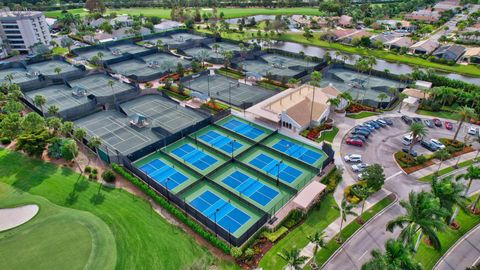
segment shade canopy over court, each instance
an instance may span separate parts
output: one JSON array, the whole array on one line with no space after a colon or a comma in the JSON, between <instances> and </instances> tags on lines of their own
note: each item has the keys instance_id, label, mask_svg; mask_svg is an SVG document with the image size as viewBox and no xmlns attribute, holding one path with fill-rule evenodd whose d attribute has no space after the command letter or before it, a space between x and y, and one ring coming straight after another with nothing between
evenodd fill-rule
<instances>
[{"instance_id":1,"label":"shade canopy over court","mask_svg":"<svg viewBox=\"0 0 480 270\"><path fill-rule=\"evenodd\" d=\"M274 91L269 90L259 87L246 84L225 76L216 74L211 76L207 74L205 75L194 78L183 83L186 87L193 91L199 92L207 96L212 97L241 108L248 107L274 95Z\"/></svg>"},{"instance_id":2,"label":"shade canopy over court","mask_svg":"<svg viewBox=\"0 0 480 270\"><path fill-rule=\"evenodd\" d=\"M61 73L57 74L60 75L70 72L79 70L78 68L66 62L59 60L47 60L49 61L44 61L31 64L30 64L26 67L30 70L33 70L38 72L43 75L48 76L50 76L57 75L56 69L59 68Z\"/></svg>"}]
</instances>

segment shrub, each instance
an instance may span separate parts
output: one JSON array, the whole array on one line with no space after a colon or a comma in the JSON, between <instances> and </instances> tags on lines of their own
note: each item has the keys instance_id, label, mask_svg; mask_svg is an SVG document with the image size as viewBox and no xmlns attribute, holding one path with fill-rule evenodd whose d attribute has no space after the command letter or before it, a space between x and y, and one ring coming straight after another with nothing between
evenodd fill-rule
<instances>
[{"instance_id":1,"label":"shrub","mask_svg":"<svg viewBox=\"0 0 480 270\"><path fill-rule=\"evenodd\" d=\"M244 253L244 257L247 259L251 259L255 254L254 250L251 248L247 248Z\"/></svg>"},{"instance_id":2,"label":"shrub","mask_svg":"<svg viewBox=\"0 0 480 270\"><path fill-rule=\"evenodd\" d=\"M283 223L283 225L289 229L293 228L296 225L301 221L303 217L303 213L299 210L295 209L290 212L287 217Z\"/></svg>"},{"instance_id":3,"label":"shrub","mask_svg":"<svg viewBox=\"0 0 480 270\"><path fill-rule=\"evenodd\" d=\"M263 236L269 240L269 241L273 243L275 242L282 236L288 232L288 228L282 226L273 232L269 232L267 231L263 232Z\"/></svg>"},{"instance_id":4,"label":"shrub","mask_svg":"<svg viewBox=\"0 0 480 270\"><path fill-rule=\"evenodd\" d=\"M179 220L184 223L189 227L195 232L213 245L222 250L225 254L229 254L231 249L226 243L219 239L214 235L205 230L204 228L193 220L188 218L184 213L173 205L169 203L166 199L160 196L139 179L133 176L118 165L113 163L112 166L113 170L130 182L145 193L147 195L153 199L153 200Z\"/></svg>"},{"instance_id":5,"label":"shrub","mask_svg":"<svg viewBox=\"0 0 480 270\"><path fill-rule=\"evenodd\" d=\"M85 174L86 172L87 174L92 172L92 167L90 166L86 166L84 170Z\"/></svg>"},{"instance_id":6,"label":"shrub","mask_svg":"<svg viewBox=\"0 0 480 270\"><path fill-rule=\"evenodd\" d=\"M422 165L420 164L424 164L427 160L428 161L427 157L423 156L425 155L419 155L421 156L417 156L416 160L417 164Z\"/></svg>"},{"instance_id":7,"label":"shrub","mask_svg":"<svg viewBox=\"0 0 480 270\"><path fill-rule=\"evenodd\" d=\"M61 148L62 144L63 146L63 142L60 138L56 138L52 140L47 149L47 154L50 158L57 159L61 158L62 157Z\"/></svg>"},{"instance_id":8,"label":"shrub","mask_svg":"<svg viewBox=\"0 0 480 270\"><path fill-rule=\"evenodd\" d=\"M0 139L0 143L4 144L2 145L7 145L11 143L11 139L7 137L3 137L1 138Z\"/></svg>"},{"instance_id":9,"label":"shrub","mask_svg":"<svg viewBox=\"0 0 480 270\"><path fill-rule=\"evenodd\" d=\"M114 181L115 181L116 175L112 172L114 171L108 170L107 170L102 173L102 179L107 182L110 183Z\"/></svg>"},{"instance_id":10,"label":"shrub","mask_svg":"<svg viewBox=\"0 0 480 270\"><path fill-rule=\"evenodd\" d=\"M235 258L237 258L241 257L243 253L241 248L237 247L232 247L230 251L230 255Z\"/></svg>"},{"instance_id":11,"label":"shrub","mask_svg":"<svg viewBox=\"0 0 480 270\"><path fill-rule=\"evenodd\" d=\"M98 172L97 168L92 168L91 174L92 173L93 174L97 174Z\"/></svg>"},{"instance_id":12,"label":"shrub","mask_svg":"<svg viewBox=\"0 0 480 270\"><path fill-rule=\"evenodd\" d=\"M94 180L98 179L97 178L97 174L92 173L89 175L89 179Z\"/></svg>"}]
</instances>

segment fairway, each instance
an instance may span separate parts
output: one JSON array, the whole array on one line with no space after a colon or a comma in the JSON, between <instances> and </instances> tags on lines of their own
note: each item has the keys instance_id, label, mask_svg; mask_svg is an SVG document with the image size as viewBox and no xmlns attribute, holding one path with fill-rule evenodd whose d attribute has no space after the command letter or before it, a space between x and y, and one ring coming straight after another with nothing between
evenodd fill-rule
<instances>
[{"instance_id":1,"label":"fairway","mask_svg":"<svg viewBox=\"0 0 480 270\"><path fill-rule=\"evenodd\" d=\"M0 208L33 203L39 205L40 211L33 219L18 227L0 234L0 269L7 269L109 269L114 269L116 260L116 246L114 236L106 224L99 218L87 212L57 206L42 197L17 192L6 184L0 183ZM23 254L21 261L17 257L19 253Z\"/></svg>"},{"instance_id":2,"label":"fairway","mask_svg":"<svg viewBox=\"0 0 480 270\"><path fill-rule=\"evenodd\" d=\"M100 189L97 183L78 179L79 175L66 168L61 168L54 165L25 157L17 153L0 149L0 208L33 203L40 205L40 211L32 220L17 228L0 233L0 269L168 269L182 269L200 258L205 258L214 263L221 269L238 269L236 265L215 259L205 248L198 245L193 238L177 227L167 222L153 211L147 202L120 189ZM18 260L18 255L22 253L22 259Z\"/></svg>"},{"instance_id":3,"label":"fairway","mask_svg":"<svg viewBox=\"0 0 480 270\"><path fill-rule=\"evenodd\" d=\"M296 15L294 14L303 15L322 15L323 13L316 8L301 7L299 8L281 8L277 9L261 8L217 8L217 14L224 13L224 18L233 18L257 15ZM156 8L130 8L128 9L108 9L107 13L115 12L119 14L139 15L142 14L145 16L155 16L168 19L170 18L170 9ZM61 16L61 10L56 10L54 11L50 11L44 12L46 17L57 17ZM79 14L80 16L84 16L88 13L83 9L72 9L68 11L74 14ZM207 8L200 9L200 13L211 13L211 9Z\"/></svg>"}]
</instances>

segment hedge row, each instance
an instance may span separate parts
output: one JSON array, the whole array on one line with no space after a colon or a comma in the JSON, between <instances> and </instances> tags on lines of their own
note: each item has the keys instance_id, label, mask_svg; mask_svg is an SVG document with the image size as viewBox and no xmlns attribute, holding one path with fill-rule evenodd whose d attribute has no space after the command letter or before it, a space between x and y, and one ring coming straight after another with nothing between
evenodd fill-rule
<instances>
[{"instance_id":1,"label":"hedge row","mask_svg":"<svg viewBox=\"0 0 480 270\"><path fill-rule=\"evenodd\" d=\"M160 196L143 182L126 171L123 168L116 164L112 163L113 170L122 176L140 189L171 214L181 221L206 240L227 254L230 254L230 247L226 243L219 239L215 236L207 231L199 224L193 220L188 218L183 212L171 204L164 198Z\"/></svg>"}]
</instances>

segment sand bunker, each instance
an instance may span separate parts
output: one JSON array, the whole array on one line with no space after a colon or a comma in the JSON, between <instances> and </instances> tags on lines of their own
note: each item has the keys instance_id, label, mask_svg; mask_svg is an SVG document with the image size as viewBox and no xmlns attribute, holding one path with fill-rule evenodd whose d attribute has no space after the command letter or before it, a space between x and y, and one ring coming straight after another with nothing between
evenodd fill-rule
<instances>
[{"instance_id":1,"label":"sand bunker","mask_svg":"<svg viewBox=\"0 0 480 270\"><path fill-rule=\"evenodd\" d=\"M31 219L36 215L39 210L38 205L30 204L32 205L25 205L13 208L8 208L0 209L0 232L3 231L14 228L21 225L25 223Z\"/></svg>"}]
</instances>

